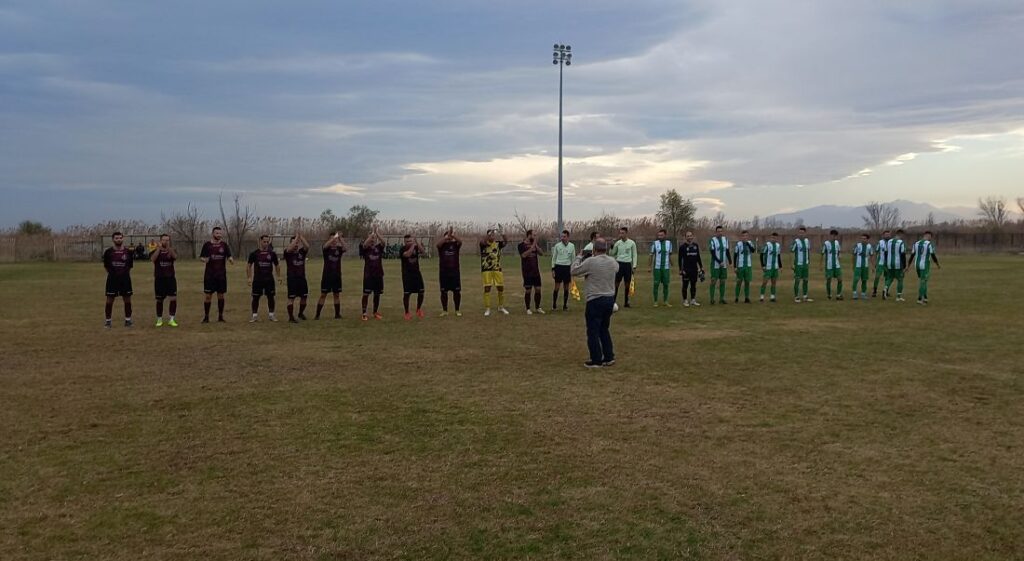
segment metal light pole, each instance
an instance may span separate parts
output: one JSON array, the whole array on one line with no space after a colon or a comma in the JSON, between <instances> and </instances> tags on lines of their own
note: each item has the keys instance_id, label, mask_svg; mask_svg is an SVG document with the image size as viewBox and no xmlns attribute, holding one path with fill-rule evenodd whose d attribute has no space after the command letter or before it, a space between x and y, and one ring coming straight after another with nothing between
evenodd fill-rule
<instances>
[{"instance_id":1,"label":"metal light pole","mask_svg":"<svg viewBox=\"0 0 1024 561\"><path fill-rule=\"evenodd\" d=\"M559 44L555 44L553 48L553 64L559 65L559 97L558 136L558 228L559 235L563 228L563 172L562 159L563 145L563 67L571 65L572 54L570 45Z\"/></svg>"}]
</instances>

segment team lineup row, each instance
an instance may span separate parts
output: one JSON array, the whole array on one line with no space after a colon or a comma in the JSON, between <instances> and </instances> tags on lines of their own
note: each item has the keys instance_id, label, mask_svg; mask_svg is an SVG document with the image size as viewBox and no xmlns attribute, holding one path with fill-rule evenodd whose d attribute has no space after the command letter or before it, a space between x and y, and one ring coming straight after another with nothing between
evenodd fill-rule
<instances>
[{"instance_id":1,"label":"team lineup row","mask_svg":"<svg viewBox=\"0 0 1024 561\"><path fill-rule=\"evenodd\" d=\"M903 301L904 273L913 263L919 279L918 303L927 304L930 266L938 261L929 231L908 250L900 229L892 236L887 230L875 245L865 233L852 250L853 298L868 299L867 288L872 268L875 272L872 296L876 296L880 279L884 279L883 298L887 298L895 281L895 300ZM732 246L720 225L707 245L710 256L710 304L714 304L717 287L719 304L725 304L725 287L730 267L736 276L734 301L749 303L755 256L762 272L760 301L776 302L779 273L783 266L783 251L776 232L763 243L752 241L746 230ZM699 306L696 296L697 283L706 279L700 248L689 231L677 252L663 229L649 248L648 272L653 275L654 306L668 305L673 252L677 254L684 306ZM276 287L282 280L280 261L267 236L260 236L259 247L248 255L246 269L252 297L250 322L257 321L261 299L267 299L269 321L275 321ZM111 327L113 304L117 297L123 298L125 326L132 326L132 286L133 250L125 246L122 233L113 233L113 246L104 250L103 261L107 274L106 287L105 327ZM223 322L227 284L227 264L235 261L220 227L215 227L199 255L204 265L204 323L209 323L213 297L217 295L217 321ZM492 315L492 289L496 294L498 313L507 314L501 256L509 241L500 228L494 228L478 241L485 316ZM289 322L304 321L309 293L306 270L310 244L301 233L296 233L283 253ZM384 241L376 229L357 248L364 263L361 320L381 319L380 297L384 290ZM176 328L177 286L174 264L178 256L166 233L150 256L154 269L157 327L164 325L164 302L168 302L168 325ZM567 310L570 293L580 297L570 274L574 259L590 257L598 232L591 232L590 242L578 253L566 230L550 250L551 275L554 283L550 310L557 310L560 289L562 310ZM450 295L456 315L461 316L461 239L449 228L437 243L442 316L448 315ZM424 283L418 260L426 250L416 238L406 234L400 254L405 319L423 318ZM319 320L329 293L333 296L334 318L341 319L341 258L350 248L337 232L322 245L323 268L315 318ZM540 257L545 255L531 229L516 248L521 260L526 314L546 313L542 307ZM608 253L619 264L615 279L615 300L624 284L624 306L628 308L639 259L637 244L623 227ZM811 302L808 292L811 246L804 227L799 229L800 235L791 244L794 302ZM825 273L827 297L833 299L832 284L836 281L835 299L843 300L842 250L837 231L821 247L821 268ZM410 306L413 294L416 298L414 309Z\"/></svg>"}]
</instances>

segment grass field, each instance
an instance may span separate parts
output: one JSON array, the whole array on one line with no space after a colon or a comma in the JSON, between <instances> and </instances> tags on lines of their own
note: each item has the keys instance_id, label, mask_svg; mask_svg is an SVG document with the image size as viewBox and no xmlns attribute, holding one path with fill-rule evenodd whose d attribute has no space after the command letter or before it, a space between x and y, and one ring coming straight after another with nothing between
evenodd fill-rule
<instances>
[{"instance_id":1,"label":"grass field","mask_svg":"<svg viewBox=\"0 0 1024 561\"><path fill-rule=\"evenodd\" d=\"M358 322L359 262L346 262L345 321L249 324L243 266L233 266L227 325L201 325L201 271L197 264L179 264L180 329L154 329L150 267L135 271L135 329L121 329L118 301L113 331L101 329L103 274L100 264L17 264L0 266L0 424L0 559L268 559L1024 559L1024 274L1024 257L943 257L944 268L933 275L931 307L915 306L916 278L908 280L908 302L825 302L821 273L812 272L813 305L792 304L790 281L782 281L782 303L682 309L673 285L674 309L650 308L648 274L641 274L635 308L615 315L612 328L619 361L614 368L586 371L581 303L566 314L525 317L518 282L510 282L509 317L484 318L471 257L464 263L465 317L439 319L434 264L426 263L428 319L402 322L399 274L389 262L384 322ZM519 279L517 263L505 263L511 281ZM310 266L317 289L320 263Z\"/></svg>"}]
</instances>

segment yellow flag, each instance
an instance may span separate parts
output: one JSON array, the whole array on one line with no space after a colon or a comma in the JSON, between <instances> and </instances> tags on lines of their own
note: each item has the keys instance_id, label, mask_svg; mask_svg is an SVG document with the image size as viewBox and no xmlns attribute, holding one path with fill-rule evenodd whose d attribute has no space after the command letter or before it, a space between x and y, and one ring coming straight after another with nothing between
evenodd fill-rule
<instances>
[{"instance_id":1,"label":"yellow flag","mask_svg":"<svg viewBox=\"0 0 1024 561\"><path fill-rule=\"evenodd\" d=\"M577 301L581 300L581 295L576 283L574 279L571 282L570 290L570 294L573 298L573 299Z\"/></svg>"},{"instance_id":2,"label":"yellow flag","mask_svg":"<svg viewBox=\"0 0 1024 561\"><path fill-rule=\"evenodd\" d=\"M629 288L629 294L631 297L635 295L635 278L631 280Z\"/></svg>"}]
</instances>

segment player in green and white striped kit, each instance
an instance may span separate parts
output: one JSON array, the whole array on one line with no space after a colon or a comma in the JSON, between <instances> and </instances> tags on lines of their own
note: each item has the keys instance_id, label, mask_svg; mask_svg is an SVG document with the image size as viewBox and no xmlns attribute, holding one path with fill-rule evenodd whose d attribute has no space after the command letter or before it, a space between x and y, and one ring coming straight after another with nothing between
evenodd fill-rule
<instances>
[{"instance_id":1,"label":"player in green and white striped kit","mask_svg":"<svg viewBox=\"0 0 1024 561\"><path fill-rule=\"evenodd\" d=\"M841 244L839 238L839 234L837 230L833 229L829 231L831 239L824 242L821 252L823 257L822 266L824 268L826 280L826 292L828 300L832 300L832 280L837 279L836 300L843 300L843 283L841 265Z\"/></svg>"},{"instance_id":2,"label":"player in green and white striped kit","mask_svg":"<svg viewBox=\"0 0 1024 561\"><path fill-rule=\"evenodd\" d=\"M711 280L709 288L710 294L710 302L712 305L716 302L714 298L716 283L719 289L719 303L724 305L726 303L724 297L728 267L732 264L732 258L729 246L728 240L723 233L723 227L720 225L715 227L715 235L709 242L709 248L711 255Z\"/></svg>"},{"instance_id":3,"label":"player in green and white striped kit","mask_svg":"<svg viewBox=\"0 0 1024 561\"><path fill-rule=\"evenodd\" d=\"M747 230L741 231L741 240L735 245L733 258L736 274L735 297L735 302L739 303L739 297L742 286L744 294L744 303L750 304L750 285L752 281L752 268L753 260L756 250L754 243L750 241L750 237Z\"/></svg>"},{"instance_id":4,"label":"player in green and white striped kit","mask_svg":"<svg viewBox=\"0 0 1024 561\"><path fill-rule=\"evenodd\" d=\"M778 234L773 232L770 237L769 241L761 248L760 254L760 258L763 275L762 284L760 288L760 302L764 302L766 289L769 282L771 283L770 298L770 302L776 302L777 282L781 268L782 268L781 245L778 240Z\"/></svg>"},{"instance_id":5,"label":"player in green and white striped kit","mask_svg":"<svg viewBox=\"0 0 1024 561\"><path fill-rule=\"evenodd\" d=\"M861 240L854 246L853 253L853 300L858 300L858 286L860 286L860 295L864 300L868 300L867 289L868 281L870 274L870 264L871 258L874 254L874 249L870 242L870 235L866 234L861 234Z\"/></svg>"},{"instance_id":6,"label":"player in green and white striped kit","mask_svg":"<svg viewBox=\"0 0 1024 561\"><path fill-rule=\"evenodd\" d=\"M650 245L649 272L653 272L653 306L658 308L658 288L662 288L664 304L667 308L672 306L669 302L669 280L671 276L671 256L673 249L671 240L666 239L667 233L665 229L660 229L657 234L657 239Z\"/></svg>"},{"instance_id":7,"label":"player in green and white striped kit","mask_svg":"<svg viewBox=\"0 0 1024 561\"><path fill-rule=\"evenodd\" d=\"M888 230L884 230L880 239L875 249L876 259L875 275L873 285L872 298L877 297L879 280L886 276L887 256L887 252L888 242L891 237L891 232Z\"/></svg>"},{"instance_id":8,"label":"player in green and white striped kit","mask_svg":"<svg viewBox=\"0 0 1024 561\"><path fill-rule=\"evenodd\" d=\"M896 231L896 237L888 241L886 249L886 281L883 293L883 300L888 298L893 280L897 281L897 286L896 301L901 302L905 301L902 294L904 285L904 273L907 265L906 258L906 247L902 237L904 232L901 228Z\"/></svg>"},{"instance_id":9,"label":"player in green and white striped kit","mask_svg":"<svg viewBox=\"0 0 1024 561\"><path fill-rule=\"evenodd\" d=\"M929 230L923 233L923 238L915 243L912 248L911 257L914 263L919 281L919 287L917 303L923 305L928 304L928 283L930 275L930 267L932 262L941 269L931 240L932 234Z\"/></svg>"},{"instance_id":10,"label":"player in green and white striped kit","mask_svg":"<svg viewBox=\"0 0 1024 561\"><path fill-rule=\"evenodd\" d=\"M809 259L811 246L809 240L806 236L806 227L801 226L798 230L798 235L791 245L790 249L794 256L794 262L793 266L794 274L794 301L798 303L802 302L814 302L808 297L809 281ZM802 300L801 297L801 285L802 287Z\"/></svg>"}]
</instances>

